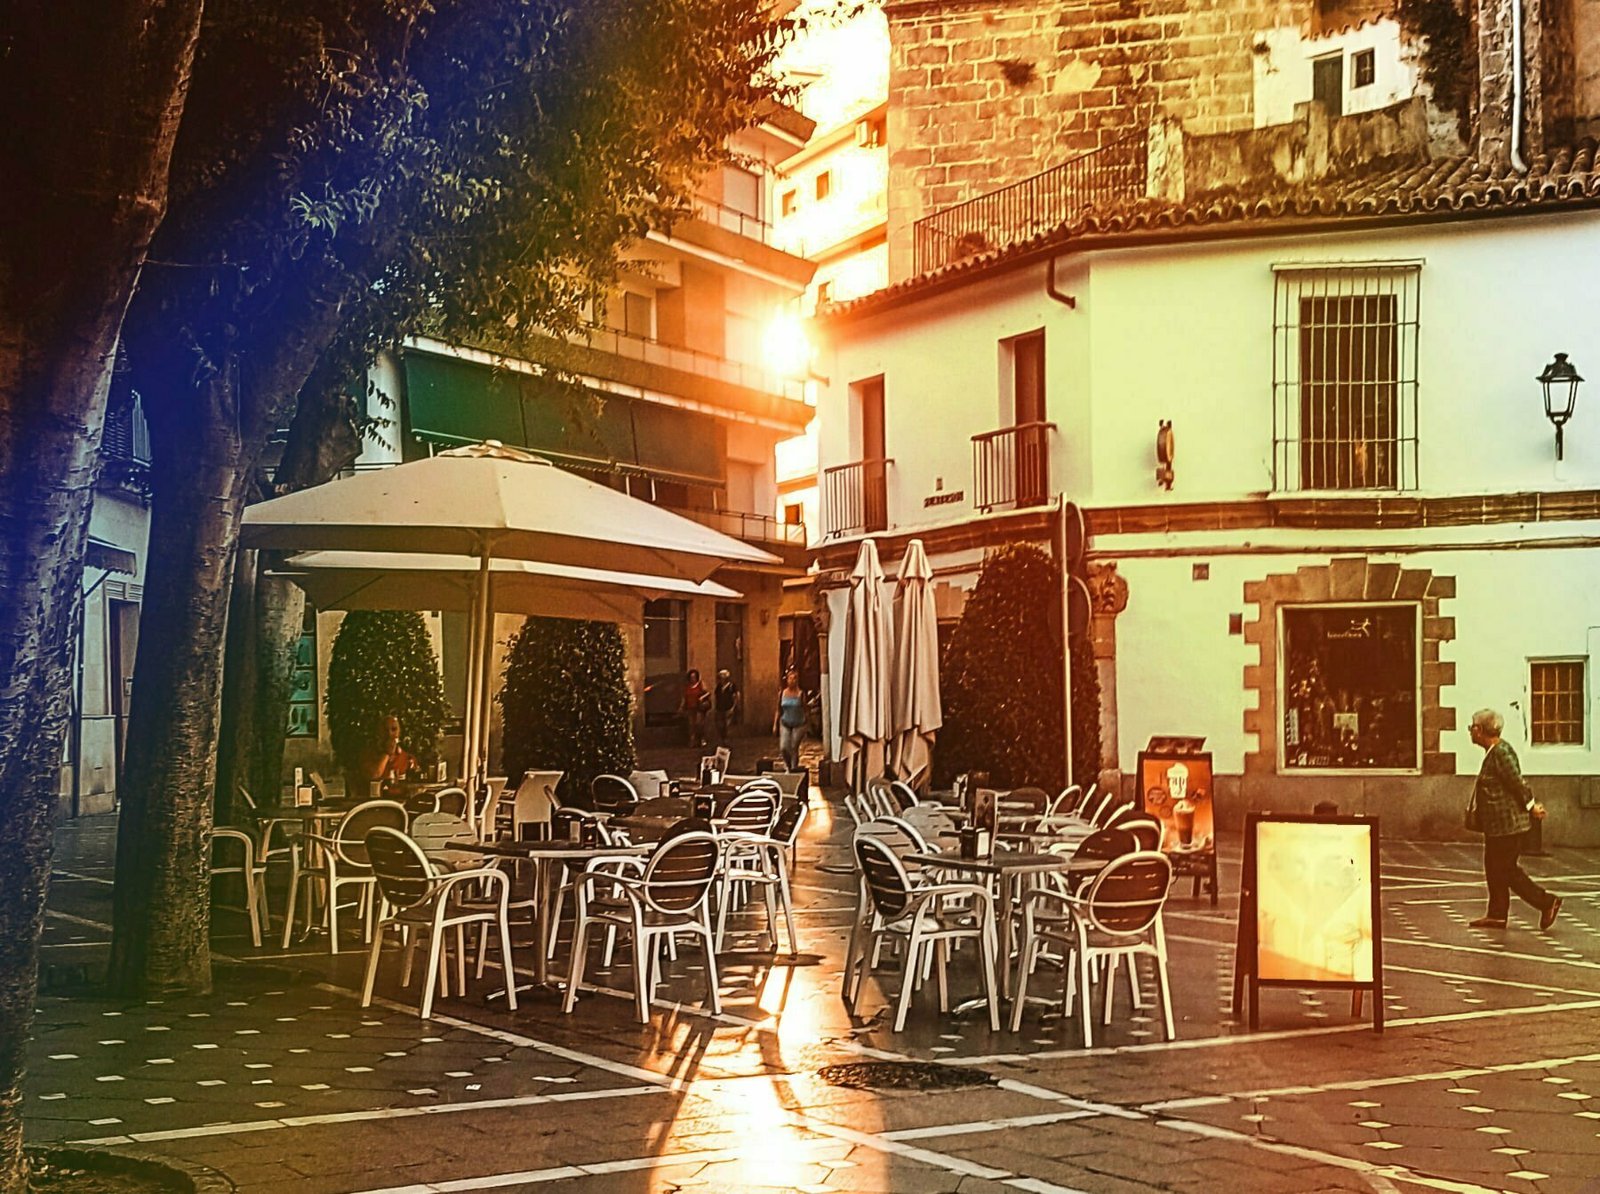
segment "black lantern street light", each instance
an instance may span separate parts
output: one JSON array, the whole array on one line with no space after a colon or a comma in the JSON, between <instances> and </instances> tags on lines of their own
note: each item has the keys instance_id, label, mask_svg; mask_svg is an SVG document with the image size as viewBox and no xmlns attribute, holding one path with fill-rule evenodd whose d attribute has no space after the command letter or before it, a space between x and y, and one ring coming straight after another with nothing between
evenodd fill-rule
<instances>
[{"instance_id":1,"label":"black lantern street light","mask_svg":"<svg viewBox=\"0 0 1600 1194\"><path fill-rule=\"evenodd\" d=\"M1546 366L1538 378L1542 385L1545 414L1555 428L1557 460L1563 459L1563 425L1573 415L1578 384L1584 380L1569 361L1566 353L1556 353L1553 361Z\"/></svg>"}]
</instances>

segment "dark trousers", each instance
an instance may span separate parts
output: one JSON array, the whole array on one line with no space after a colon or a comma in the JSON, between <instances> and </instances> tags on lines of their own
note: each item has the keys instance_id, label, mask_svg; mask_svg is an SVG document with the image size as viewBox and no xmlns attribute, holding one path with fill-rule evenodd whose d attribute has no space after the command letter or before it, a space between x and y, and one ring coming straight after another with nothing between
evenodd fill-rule
<instances>
[{"instance_id":1,"label":"dark trousers","mask_svg":"<svg viewBox=\"0 0 1600 1194\"><path fill-rule=\"evenodd\" d=\"M1542 912L1553 903L1554 897L1534 882L1519 866L1518 859L1526 835L1485 836L1484 868L1489 894L1487 917L1504 920L1508 913L1510 892L1514 892L1525 902Z\"/></svg>"}]
</instances>

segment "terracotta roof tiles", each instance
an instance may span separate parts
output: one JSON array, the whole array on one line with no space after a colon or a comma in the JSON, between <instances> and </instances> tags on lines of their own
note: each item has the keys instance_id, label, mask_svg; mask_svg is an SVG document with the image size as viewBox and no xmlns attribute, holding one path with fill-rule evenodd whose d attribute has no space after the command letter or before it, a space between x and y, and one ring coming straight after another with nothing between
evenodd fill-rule
<instances>
[{"instance_id":1,"label":"terracotta roof tiles","mask_svg":"<svg viewBox=\"0 0 1600 1194\"><path fill-rule=\"evenodd\" d=\"M1234 190L1214 192L1180 203L1149 197L1089 212L1052 229L993 250L978 253L853 300L825 307L822 318L860 314L926 289L931 289L1055 248L1070 248L1076 240L1110 241L1166 232L1222 230L1227 226L1310 220L1445 216L1503 209L1510 212L1600 201L1600 170L1595 139L1587 140L1532 157L1526 175L1494 171L1469 156L1457 156L1370 173L1256 193Z\"/></svg>"}]
</instances>

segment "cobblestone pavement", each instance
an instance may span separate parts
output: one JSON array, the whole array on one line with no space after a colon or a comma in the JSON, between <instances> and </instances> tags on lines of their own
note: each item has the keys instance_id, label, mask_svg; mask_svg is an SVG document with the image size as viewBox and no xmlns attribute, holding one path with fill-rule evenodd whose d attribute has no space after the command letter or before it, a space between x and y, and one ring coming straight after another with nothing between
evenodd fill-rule
<instances>
[{"instance_id":1,"label":"cobblestone pavement","mask_svg":"<svg viewBox=\"0 0 1600 1194\"><path fill-rule=\"evenodd\" d=\"M285 952L250 949L241 915L217 914L215 994L131 1005L95 993L109 931L114 819L86 819L63 828L56 860L27 1107L31 1138L137 1150L212 1165L250 1194L391 1194L473 1190L648 1191L787 1190L820 1191L1406 1191L1600 1193L1600 853L1558 850L1527 865L1566 901L1556 929L1541 935L1522 912L1504 932L1468 929L1483 904L1477 858L1471 845L1388 843L1384 848L1387 1031L1376 1035L1340 992L1264 991L1261 1031L1249 1034L1230 1018L1237 849L1224 840L1223 902L1215 909L1180 885L1166 911L1178 1039L1165 1043L1152 1013L1127 1008L1125 988L1103 1043L1087 1051L1058 1014L1028 1015L1019 1034L989 1032L985 1017L940 1016L931 984L917 996L906 1032L888 1032L882 1012L899 979L890 966L869 983L853 1020L837 994L854 893L848 874L848 823L835 800L817 800L795 875L801 956L771 954L756 917L745 916L722 964L723 1014L701 1010L704 978L692 949L670 966L650 1026L637 1025L626 1000L594 993L565 1018L550 995L530 992L517 1012L504 1011L497 970L421 1022L387 955L375 1006L357 1006L363 951L353 938L336 958L317 940ZM844 1062L933 1062L932 1086L873 1090L829 1083L818 1071ZM976 989L970 959L952 966L953 995ZM612 982L632 981L621 961Z\"/></svg>"}]
</instances>

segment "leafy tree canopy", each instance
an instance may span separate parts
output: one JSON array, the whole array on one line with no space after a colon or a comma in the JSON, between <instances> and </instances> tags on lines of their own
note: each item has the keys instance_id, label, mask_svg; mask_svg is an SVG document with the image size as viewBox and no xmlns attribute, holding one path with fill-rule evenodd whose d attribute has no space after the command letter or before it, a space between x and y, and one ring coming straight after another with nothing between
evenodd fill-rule
<instances>
[{"instance_id":1,"label":"leafy tree canopy","mask_svg":"<svg viewBox=\"0 0 1600 1194\"><path fill-rule=\"evenodd\" d=\"M529 617L511 644L500 701L504 723L502 757L504 769L513 778L528 770L561 770L569 797L584 802L593 776L606 773L628 774L635 762L624 645L620 629L612 623Z\"/></svg>"},{"instance_id":2,"label":"leafy tree canopy","mask_svg":"<svg viewBox=\"0 0 1600 1194\"><path fill-rule=\"evenodd\" d=\"M377 742L379 720L393 713L401 719L403 745L426 767L435 763L447 707L437 658L422 615L411 611L352 611L344 617L332 646L324 704L334 753L347 772L357 767L363 754Z\"/></svg>"}]
</instances>

